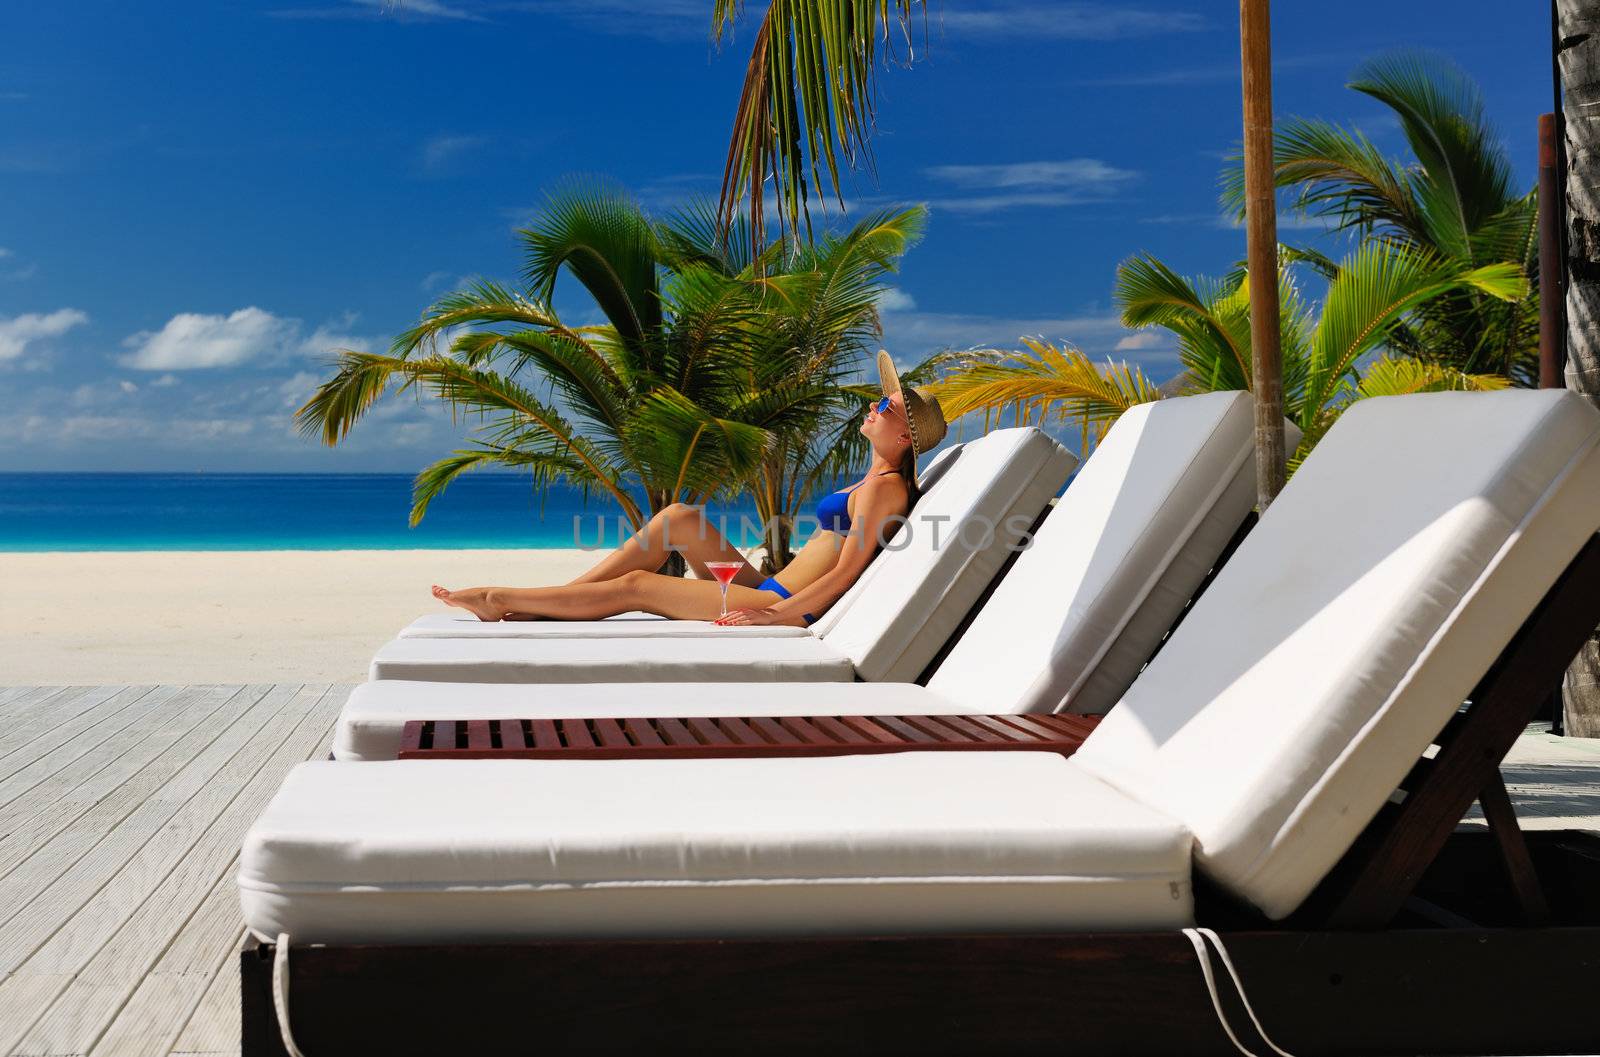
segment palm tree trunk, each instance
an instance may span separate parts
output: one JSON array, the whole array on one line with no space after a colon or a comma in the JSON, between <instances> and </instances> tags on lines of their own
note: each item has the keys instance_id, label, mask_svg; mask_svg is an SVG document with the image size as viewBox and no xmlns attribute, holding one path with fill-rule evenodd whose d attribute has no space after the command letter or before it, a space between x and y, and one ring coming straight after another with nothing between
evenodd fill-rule
<instances>
[{"instance_id":1,"label":"palm tree trunk","mask_svg":"<svg viewBox=\"0 0 1600 1057\"><path fill-rule=\"evenodd\" d=\"M1600 406L1600 0L1555 0L1556 28L1566 153L1567 262L1567 349L1566 384ZM1566 733L1573 736L1600 737L1600 634L1596 632L1568 670L1563 688Z\"/></svg>"}]
</instances>

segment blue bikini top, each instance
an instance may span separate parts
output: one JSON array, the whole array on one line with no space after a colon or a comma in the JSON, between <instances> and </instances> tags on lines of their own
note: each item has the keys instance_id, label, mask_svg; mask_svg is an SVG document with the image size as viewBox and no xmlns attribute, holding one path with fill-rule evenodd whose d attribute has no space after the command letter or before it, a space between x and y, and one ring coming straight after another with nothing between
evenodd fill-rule
<instances>
[{"instance_id":1,"label":"blue bikini top","mask_svg":"<svg viewBox=\"0 0 1600 1057\"><path fill-rule=\"evenodd\" d=\"M816 509L816 516L822 530L846 535L850 531L852 522L848 507L849 495L864 482L858 482L857 484L824 497L819 502ZM894 474L898 471L887 471L879 476Z\"/></svg>"}]
</instances>

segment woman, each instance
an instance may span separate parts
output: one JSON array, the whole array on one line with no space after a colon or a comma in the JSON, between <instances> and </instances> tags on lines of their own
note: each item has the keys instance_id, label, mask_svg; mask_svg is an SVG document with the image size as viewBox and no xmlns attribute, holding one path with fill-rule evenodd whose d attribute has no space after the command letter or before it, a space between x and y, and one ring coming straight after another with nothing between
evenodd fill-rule
<instances>
[{"instance_id":1,"label":"woman","mask_svg":"<svg viewBox=\"0 0 1600 1057\"><path fill-rule=\"evenodd\" d=\"M511 619L599 619L638 609L669 618L713 620L722 625L807 625L842 596L907 516L916 498L916 458L944 438L947 426L937 400L901 386L889 356L880 351L878 363L884 397L871 405L859 431L872 443L873 461L861 482L825 497L817 506L818 530L780 574L766 578L745 562L728 589L729 614L721 618L721 590L706 570L706 562L745 560L704 517L699 508L677 503L656 515L646 527L584 575L565 586L540 588L487 587L453 591L434 586L434 596L449 605L467 609L484 621ZM657 573L671 550L679 550L702 579L687 579Z\"/></svg>"}]
</instances>

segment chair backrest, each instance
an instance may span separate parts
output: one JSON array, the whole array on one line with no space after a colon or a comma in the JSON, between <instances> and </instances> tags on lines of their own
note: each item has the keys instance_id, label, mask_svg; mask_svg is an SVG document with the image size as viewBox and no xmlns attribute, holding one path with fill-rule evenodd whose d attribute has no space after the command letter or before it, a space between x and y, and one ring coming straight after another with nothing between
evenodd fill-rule
<instances>
[{"instance_id":1,"label":"chair backrest","mask_svg":"<svg viewBox=\"0 0 1600 1057\"><path fill-rule=\"evenodd\" d=\"M1510 390L1494 393L1435 393L1364 400L1349 409L1314 451L1162 650L1075 758L1073 764L1185 823L1195 836L1197 867L1224 888L1277 919L1295 910L1366 826L1600 523L1600 412L1569 391Z\"/></svg>"},{"instance_id":2,"label":"chair backrest","mask_svg":"<svg viewBox=\"0 0 1600 1057\"><path fill-rule=\"evenodd\" d=\"M921 492L926 493L939 481L960 456L965 442L954 442L936 452L932 458L918 476L918 485Z\"/></svg>"},{"instance_id":3,"label":"chair backrest","mask_svg":"<svg viewBox=\"0 0 1600 1057\"><path fill-rule=\"evenodd\" d=\"M921 673L1001 567L1010 549L1023 535L1051 497L1061 492L1077 458L1039 429L1026 427L1000 430L966 443L911 511L909 521L843 597L811 629L852 661L861 678L874 681L912 681Z\"/></svg>"},{"instance_id":4,"label":"chair backrest","mask_svg":"<svg viewBox=\"0 0 1600 1057\"><path fill-rule=\"evenodd\" d=\"M1117 701L1140 670L1255 503L1252 404L1247 393L1225 392L1157 401L1129 409L1102 438L1036 534L929 681L942 696L995 712L1103 712Z\"/></svg>"}]
</instances>

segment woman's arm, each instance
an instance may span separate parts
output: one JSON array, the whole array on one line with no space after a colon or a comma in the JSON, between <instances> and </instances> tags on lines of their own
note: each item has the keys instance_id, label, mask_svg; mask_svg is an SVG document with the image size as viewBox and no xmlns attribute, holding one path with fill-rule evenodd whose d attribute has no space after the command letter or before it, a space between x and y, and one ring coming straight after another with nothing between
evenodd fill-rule
<instances>
[{"instance_id":1,"label":"woman's arm","mask_svg":"<svg viewBox=\"0 0 1600 1057\"><path fill-rule=\"evenodd\" d=\"M810 585L766 610L732 612L718 623L737 624L785 624L804 626L806 613L820 614L837 601L856 581L883 545L903 523L907 498L903 483L897 477L872 480L857 490L851 530L840 548L835 565Z\"/></svg>"}]
</instances>

